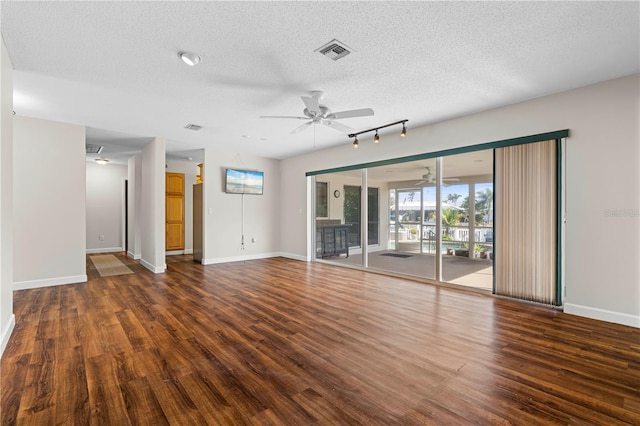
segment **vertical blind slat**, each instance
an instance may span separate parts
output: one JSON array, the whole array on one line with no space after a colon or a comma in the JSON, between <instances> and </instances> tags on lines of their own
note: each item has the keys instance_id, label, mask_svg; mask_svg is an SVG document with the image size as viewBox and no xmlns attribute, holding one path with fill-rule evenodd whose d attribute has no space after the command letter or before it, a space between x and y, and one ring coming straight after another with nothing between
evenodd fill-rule
<instances>
[{"instance_id":1,"label":"vertical blind slat","mask_svg":"<svg viewBox=\"0 0 640 426\"><path fill-rule=\"evenodd\" d=\"M497 195L495 205L497 221L495 225L496 229L496 294L549 304L553 304L556 299L556 259L557 217L556 194L557 189L556 174L556 140L545 141L496 149L495 182Z\"/></svg>"}]
</instances>

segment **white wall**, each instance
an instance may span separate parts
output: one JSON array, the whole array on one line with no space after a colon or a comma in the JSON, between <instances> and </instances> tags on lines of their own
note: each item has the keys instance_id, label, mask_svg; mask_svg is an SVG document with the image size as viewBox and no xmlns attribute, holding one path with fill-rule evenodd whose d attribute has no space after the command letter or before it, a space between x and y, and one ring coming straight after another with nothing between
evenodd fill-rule
<instances>
[{"instance_id":1,"label":"white wall","mask_svg":"<svg viewBox=\"0 0 640 426\"><path fill-rule=\"evenodd\" d=\"M565 129L571 132L566 145L566 207L567 213L566 236L566 284L565 311L589 317L640 327L640 270L638 266L640 233L638 209L640 204L639 132L639 108L640 75L631 76L419 128L413 128L409 122L407 138L385 134L382 143L374 145L370 140L363 140L356 151L348 142L343 146L285 160L281 162L281 193L285 195L280 212L282 251L293 256L307 256L307 206L305 172L448 149Z\"/></svg>"},{"instance_id":2,"label":"white wall","mask_svg":"<svg viewBox=\"0 0 640 426\"><path fill-rule=\"evenodd\" d=\"M193 186L196 181L196 175L199 174L199 169L196 163L187 161L167 160L166 163L167 167L165 172L183 173L185 176L185 228L184 227L185 237L184 241L185 245L184 253L188 254L193 253Z\"/></svg>"},{"instance_id":3,"label":"white wall","mask_svg":"<svg viewBox=\"0 0 640 426\"><path fill-rule=\"evenodd\" d=\"M204 217L203 264L252 259L277 255L280 247L280 224L278 216L281 203L279 162L275 160L248 156L242 156L206 149L204 167ZM224 193L225 171L226 167L264 171L264 195L244 195L244 222L245 250L241 248L242 236L242 195Z\"/></svg>"},{"instance_id":4,"label":"white wall","mask_svg":"<svg viewBox=\"0 0 640 426\"><path fill-rule=\"evenodd\" d=\"M92 161L86 163L86 221L87 225L86 236L86 247L87 253L124 251L123 231L124 227L123 218L124 204L123 206L125 180L127 176L127 166L112 164L100 165ZM104 237L102 242L100 236Z\"/></svg>"},{"instance_id":5,"label":"white wall","mask_svg":"<svg viewBox=\"0 0 640 426\"><path fill-rule=\"evenodd\" d=\"M166 270L165 257L165 162L166 155L165 150L166 143L164 139L156 138L143 147L141 162L142 169L141 174L142 179L140 196L141 202L140 214L141 234L141 264L155 273L161 273Z\"/></svg>"},{"instance_id":6,"label":"white wall","mask_svg":"<svg viewBox=\"0 0 640 426\"><path fill-rule=\"evenodd\" d=\"M15 317L13 313L13 295L12 291L13 277L13 187L12 162L13 152L13 118L12 114L13 106L13 68L4 41L0 39L0 174L1 178L0 189L0 319L0 358L3 353L15 324Z\"/></svg>"},{"instance_id":7,"label":"white wall","mask_svg":"<svg viewBox=\"0 0 640 426\"><path fill-rule=\"evenodd\" d=\"M14 119L14 155L13 159L14 205L14 289L29 288L86 281L86 243L85 172L86 168L85 147L85 127L16 115Z\"/></svg>"},{"instance_id":8,"label":"white wall","mask_svg":"<svg viewBox=\"0 0 640 426\"><path fill-rule=\"evenodd\" d=\"M141 258L141 225L140 221L141 203L141 187L142 177L141 154L137 154L128 160L128 240L127 255L132 258L137 260Z\"/></svg>"}]
</instances>

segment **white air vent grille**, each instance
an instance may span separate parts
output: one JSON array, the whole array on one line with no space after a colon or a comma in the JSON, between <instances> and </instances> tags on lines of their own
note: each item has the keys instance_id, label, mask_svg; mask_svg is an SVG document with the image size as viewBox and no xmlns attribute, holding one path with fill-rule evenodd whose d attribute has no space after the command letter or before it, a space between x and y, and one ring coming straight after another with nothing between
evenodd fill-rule
<instances>
[{"instance_id":1,"label":"white air vent grille","mask_svg":"<svg viewBox=\"0 0 640 426\"><path fill-rule=\"evenodd\" d=\"M352 52L352 50L342 43L335 39L316 50L325 56L335 61L339 60Z\"/></svg>"},{"instance_id":2,"label":"white air vent grille","mask_svg":"<svg viewBox=\"0 0 640 426\"><path fill-rule=\"evenodd\" d=\"M103 146L90 144L86 144L86 153L89 154L100 154L103 149Z\"/></svg>"},{"instance_id":3,"label":"white air vent grille","mask_svg":"<svg viewBox=\"0 0 640 426\"><path fill-rule=\"evenodd\" d=\"M188 124L183 128L190 130L197 131L201 129L202 127L202 126L194 124Z\"/></svg>"}]
</instances>

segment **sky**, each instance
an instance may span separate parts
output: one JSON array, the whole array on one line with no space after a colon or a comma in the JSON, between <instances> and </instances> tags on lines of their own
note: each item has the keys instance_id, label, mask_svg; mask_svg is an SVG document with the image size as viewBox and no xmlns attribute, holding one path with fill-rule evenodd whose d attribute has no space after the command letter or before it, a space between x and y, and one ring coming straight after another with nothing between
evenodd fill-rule
<instances>
[{"instance_id":1,"label":"sky","mask_svg":"<svg viewBox=\"0 0 640 426\"><path fill-rule=\"evenodd\" d=\"M442 201L445 202L450 194L460 194L461 196L457 201L456 205L459 206L468 195L468 184L458 184L454 185L443 186L441 191ZM436 189L435 186L423 187L424 200L435 201L435 193ZM476 189L476 193L483 192L487 188L493 190L493 183L478 183L475 185ZM401 203L406 200L409 192L403 192L401 195ZM418 194L414 194L414 201L419 201Z\"/></svg>"}]
</instances>

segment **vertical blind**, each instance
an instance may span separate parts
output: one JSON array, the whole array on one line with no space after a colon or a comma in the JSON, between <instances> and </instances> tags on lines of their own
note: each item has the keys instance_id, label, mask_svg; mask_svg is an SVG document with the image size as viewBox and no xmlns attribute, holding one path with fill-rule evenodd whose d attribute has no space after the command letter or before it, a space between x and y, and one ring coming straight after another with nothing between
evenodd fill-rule
<instances>
[{"instance_id":1,"label":"vertical blind","mask_svg":"<svg viewBox=\"0 0 640 426\"><path fill-rule=\"evenodd\" d=\"M496 294L549 304L556 304L557 254L557 183L556 140L545 141L495 149L495 211L496 249L495 272Z\"/></svg>"}]
</instances>

